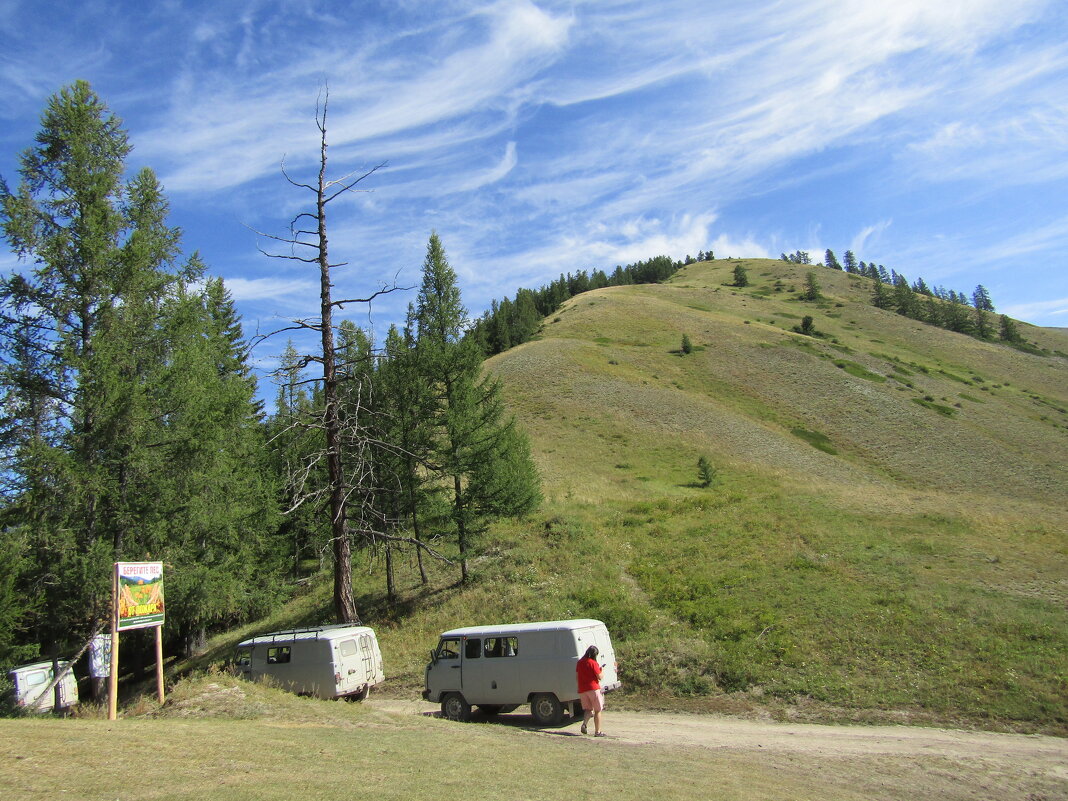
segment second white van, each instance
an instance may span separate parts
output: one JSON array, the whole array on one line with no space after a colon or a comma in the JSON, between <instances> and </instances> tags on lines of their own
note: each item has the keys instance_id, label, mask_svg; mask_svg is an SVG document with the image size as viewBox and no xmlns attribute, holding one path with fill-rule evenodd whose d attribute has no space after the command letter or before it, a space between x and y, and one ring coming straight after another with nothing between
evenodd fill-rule
<instances>
[{"instance_id":1,"label":"second white van","mask_svg":"<svg viewBox=\"0 0 1068 801\"><path fill-rule=\"evenodd\" d=\"M44 692L54 677L53 664L50 660L16 667L7 672L14 685L15 696L17 705L41 712L53 711L55 700L55 691ZM62 677L58 683L61 708L69 708L79 703L77 680L67 661L60 661L59 666Z\"/></svg>"},{"instance_id":2,"label":"second white van","mask_svg":"<svg viewBox=\"0 0 1068 801\"><path fill-rule=\"evenodd\" d=\"M382 656L374 631L369 627L338 624L272 632L247 639L238 644L236 664L243 677L251 680L268 675L284 688L296 693L328 699L341 698L360 700L366 698L371 688L384 680Z\"/></svg>"}]
</instances>

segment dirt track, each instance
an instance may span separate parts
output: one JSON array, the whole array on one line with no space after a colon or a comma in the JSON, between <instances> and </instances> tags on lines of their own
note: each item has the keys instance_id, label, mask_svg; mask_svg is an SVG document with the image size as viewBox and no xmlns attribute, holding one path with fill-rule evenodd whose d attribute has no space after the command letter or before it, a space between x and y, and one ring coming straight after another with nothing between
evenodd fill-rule
<instances>
[{"instance_id":1,"label":"dirt track","mask_svg":"<svg viewBox=\"0 0 1068 801\"><path fill-rule=\"evenodd\" d=\"M610 738L598 742L579 734L578 724L567 722L559 728L538 729L530 716L521 711L499 717L494 725L526 729L547 736L575 737L576 741L604 747L638 746L701 749L720 759L760 760L768 766L829 779L871 798L943 798L1048 801L1068 798L1068 740L1045 736L1007 734L900 726L840 726L753 721L720 716L606 711L604 727ZM371 700L370 704L387 712L433 715L437 705L393 700Z\"/></svg>"}]
</instances>

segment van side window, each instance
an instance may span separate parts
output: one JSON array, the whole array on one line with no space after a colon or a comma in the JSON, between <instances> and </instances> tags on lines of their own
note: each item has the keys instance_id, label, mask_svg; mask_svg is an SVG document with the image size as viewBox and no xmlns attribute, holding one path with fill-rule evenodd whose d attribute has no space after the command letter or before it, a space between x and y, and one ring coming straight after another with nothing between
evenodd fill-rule
<instances>
[{"instance_id":1,"label":"van side window","mask_svg":"<svg viewBox=\"0 0 1068 801\"><path fill-rule=\"evenodd\" d=\"M439 643L436 655L437 659L459 659L459 641L454 639L442 639Z\"/></svg>"},{"instance_id":2,"label":"van side window","mask_svg":"<svg viewBox=\"0 0 1068 801\"><path fill-rule=\"evenodd\" d=\"M356 640L345 640L340 643L339 649L341 656L354 656L357 652L357 647Z\"/></svg>"},{"instance_id":3,"label":"van side window","mask_svg":"<svg viewBox=\"0 0 1068 801\"><path fill-rule=\"evenodd\" d=\"M465 659L474 659L479 657L481 652L481 639L467 639L465 643L465 649L464 653Z\"/></svg>"},{"instance_id":4,"label":"van side window","mask_svg":"<svg viewBox=\"0 0 1068 801\"><path fill-rule=\"evenodd\" d=\"M498 638L487 638L485 642L485 655L487 658L494 657L509 657L518 655L518 637L500 637Z\"/></svg>"},{"instance_id":5,"label":"van side window","mask_svg":"<svg viewBox=\"0 0 1068 801\"><path fill-rule=\"evenodd\" d=\"M43 669L26 674L25 682L26 686L34 686L45 683L48 679L46 672Z\"/></svg>"},{"instance_id":6,"label":"van side window","mask_svg":"<svg viewBox=\"0 0 1068 801\"><path fill-rule=\"evenodd\" d=\"M276 664L289 663L291 660L291 648L288 646L268 647L267 658L267 664Z\"/></svg>"},{"instance_id":7,"label":"van side window","mask_svg":"<svg viewBox=\"0 0 1068 801\"><path fill-rule=\"evenodd\" d=\"M238 649L236 663L239 667L246 668L251 664L251 649Z\"/></svg>"}]
</instances>

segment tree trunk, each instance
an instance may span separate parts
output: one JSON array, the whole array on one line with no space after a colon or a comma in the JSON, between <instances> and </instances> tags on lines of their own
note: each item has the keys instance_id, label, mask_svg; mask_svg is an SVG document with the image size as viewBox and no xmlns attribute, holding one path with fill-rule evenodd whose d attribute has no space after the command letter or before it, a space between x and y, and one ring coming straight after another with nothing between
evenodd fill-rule
<instances>
[{"instance_id":1,"label":"tree trunk","mask_svg":"<svg viewBox=\"0 0 1068 801\"><path fill-rule=\"evenodd\" d=\"M352 587L351 568L351 546L348 529L344 472L342 468L334 335L332 324L332 302L325 205L326 201L326 125L324 112L321 128L321 154L317 198L318 248L321 294L321 314L324 390L324 422L330 494L331 531L334 559L334 604L337 623L359 623Z\"/></svg>"},{"instance_id":2,"label":"tree trunk","mask_svg":"<svg viewBox=\"0 0 1068 801\"><path fill-rule=\"evenodd\" d=\"M454 503L461 568L461 583L467 583L469 579L468 563L467 556L468 548L466 524L462 499L462 488L460 475L455 475L454 480Z\"/></svg>"},{"instance_id":3,"label":"tree trunk","mask_svg":"<svg viewBox=\"0 0 1068 801\"><path fill-rule=\"evenodd\" d=\"M202 624L198 624L191 627L186 633L184 639L184 649L187 657L192 657L197 656L203 653L207 650L207 640L206 627Z\"/></svg>"}]
</instances>

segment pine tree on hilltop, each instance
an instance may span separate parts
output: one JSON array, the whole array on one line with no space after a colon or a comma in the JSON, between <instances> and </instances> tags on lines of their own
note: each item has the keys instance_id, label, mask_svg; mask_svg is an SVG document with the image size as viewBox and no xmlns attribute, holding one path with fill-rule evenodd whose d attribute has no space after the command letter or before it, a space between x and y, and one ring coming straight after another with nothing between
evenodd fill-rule
<instances>
[{"instance_id":1,"label":"pine tree on hilltop","mask_svg":"<svg viewBox=\"0 0 1068 801\"><path fill-rule=\"evenodd\" d=\"M976 310L986 312L994 312L995 308L988 291L984 286L980 284L975 289L972 296L973 306Z\"/></svg>"}]
</instances>

